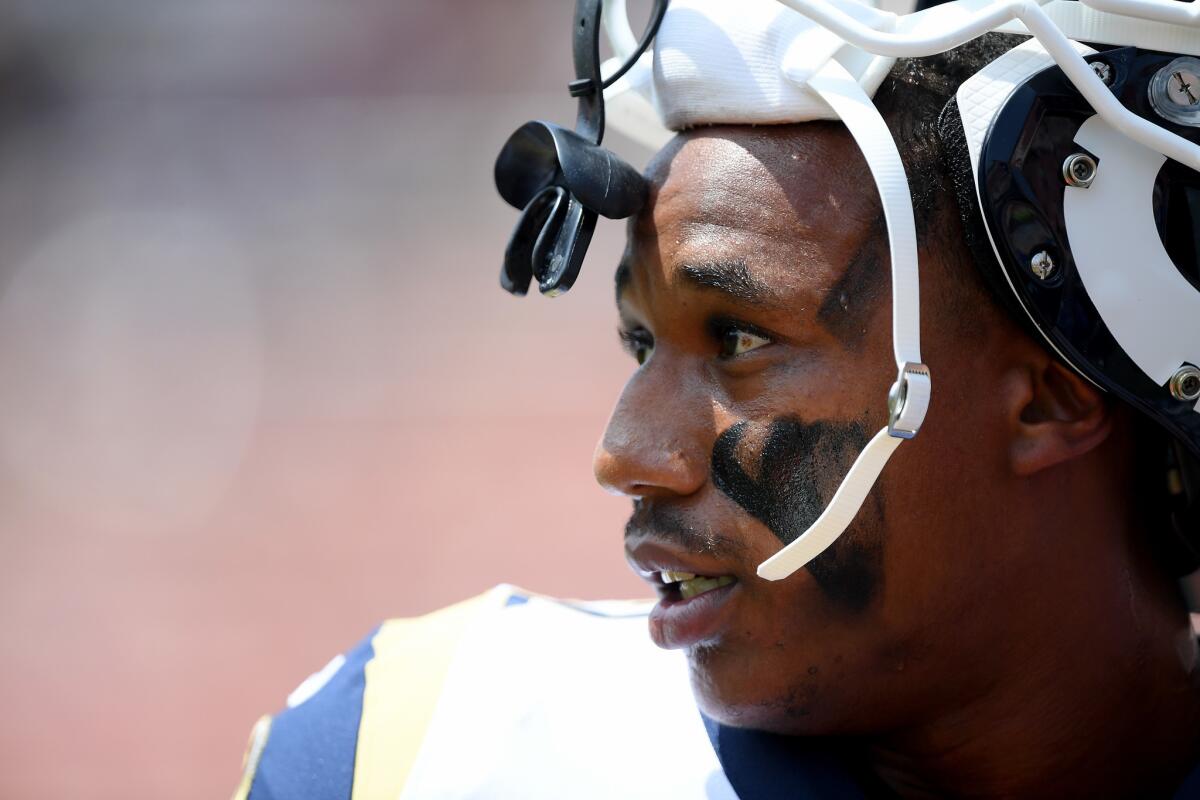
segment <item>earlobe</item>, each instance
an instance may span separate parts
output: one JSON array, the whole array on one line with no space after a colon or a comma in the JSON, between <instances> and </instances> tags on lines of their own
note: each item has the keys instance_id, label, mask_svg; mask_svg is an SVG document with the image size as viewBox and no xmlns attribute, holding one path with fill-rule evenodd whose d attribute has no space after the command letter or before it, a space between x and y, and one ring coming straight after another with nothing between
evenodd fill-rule
<instances>
[{"instance_id":1,"label":"earlobe","mask_svg":"<svg viewBox=\"0 0 1200 800\"><path fill-rule=\"evenodd\" d=\"M1110 406L1097 388L1058 362L1048 359L1042 363L1017 366L1005 377L1005 399L1012 436L1009 454L1011 468L1017 476L1029 476L1088 453L1107 439L1112 429Z\"/></svg>"}]
</instances>

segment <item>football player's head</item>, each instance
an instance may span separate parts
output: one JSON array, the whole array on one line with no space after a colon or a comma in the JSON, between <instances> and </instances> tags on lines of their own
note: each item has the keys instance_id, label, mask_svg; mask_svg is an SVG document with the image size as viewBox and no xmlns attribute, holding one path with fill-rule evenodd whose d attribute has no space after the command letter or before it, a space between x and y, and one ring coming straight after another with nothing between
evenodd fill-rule
<instances>
[{"instance_id":1,"label":"football player's head","mask_svg":"<svg viewBox=\"0 0 1200 800\"><path fill-rule=\"evenodd\" d=\"M641 184L618 173L622 208L563 164L580 160L560 143L556 163L512 200L527 209L506 260L506 286L532 275L552 293L565 262L572 281L583 253L551 244L573 230L567 205L613 217L630 216L628 246L614 277L621 336L636 364L594 457L598 480L634 501L625 541L631 563L661 594L650 628L660 646L686 649L704 711L724 722L791 733L850 733L901 729L919 719L1019 700L1038 669L1077 667L1045 656L1175 665L1181 677L1196 667L1196 649L1163 632L1188 624L1177 577L1197 567L1200 430L1200 179L1200 107L1189 117L1196 33L1161 43L1123 41L1116 27L1093 26L1088 48L1070 39L1069 23L1026 9L1024 37L971 29L962 19L1000 7L970 0L897 20L865 5L795 0L811 20L767 1L739 5L679 0L667 11L653 55L643 55L622 96L648 101L676 133L651 162ZM1104 622L1133 615L1141 637L1106 636ZM514 172L524 146L515 136L501 161ZM588 134L577 150L599 149L600 136Z\"/></svg>"}]
</instances>

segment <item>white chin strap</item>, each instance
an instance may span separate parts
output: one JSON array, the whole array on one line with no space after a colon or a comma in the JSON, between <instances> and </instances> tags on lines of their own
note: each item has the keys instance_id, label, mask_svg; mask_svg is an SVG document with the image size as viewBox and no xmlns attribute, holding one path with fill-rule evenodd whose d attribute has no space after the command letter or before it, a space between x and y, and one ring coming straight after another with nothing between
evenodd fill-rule
<instances>
[{"instance_id":1,"label":"white chin strap","mask_svg":"<svg viewBox=\"0 0 1200 800\"><path fill-rule=\"evenodd\" d=\"M910 192L900 155L884 120L857 80L837 60L830 60L813 76L807 77L807 85L817 92L846 126L865 157L881 199L887 230L892 274L893 350L899 374L889 396L889 425L878 431L855 461L823 513L805 532L757 567L759 577L778 581L797 571L828 548L850 525L889 459L902 441L915 436L925 417L931 393L930 370L921 362L918 261L915 226Z\"/></svg>"}]
</instances>

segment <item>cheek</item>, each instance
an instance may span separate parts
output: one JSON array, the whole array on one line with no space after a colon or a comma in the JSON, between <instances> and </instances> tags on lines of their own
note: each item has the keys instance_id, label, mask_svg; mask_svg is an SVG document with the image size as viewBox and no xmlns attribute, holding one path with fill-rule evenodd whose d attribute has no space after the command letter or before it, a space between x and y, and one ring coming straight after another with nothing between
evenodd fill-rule
<instances>
[{"instance_id":1,"label":"cheek","mask_svg":"<svg viewBox=\"0 0 1200 800\"><path fill-rule=\"evenodd\" d=\"M739 422L723 432L714 443L710 465L715 487L764 524L785 544L794 540L816 520L833 495L853 461L868 442L867 428L863 421L842 422L818 421L806 423L795 417L783 417L765 423Z\"/></svg>"},{"instance_id":2,"label":"cheek","mask_svg":"<svg viewBox=\"0 0 1200 800\"><path fill-rule=\"evenodd\" d=\"M716 487L763 524L784 544L793 541L818 519L856 457L869 440L864 422L804 422L791 416L762 424L741 421L720 434L713 447L711 473ZM806 568L826 597L844 610L863 611L877 594L882 582L883 536L883 509L878 490L871 493L851 528Z\"/></svg>"},{"instance_id":3,"label":"cheek","mask_svg":"<svg viewBox=\"0 0 1200 800\"><path fill-rule=\"evenodd\" d=\"M809 723L828 726L858 702L843 689L851 672L863 669L872 618L868 612L883 583L883 506L877 492L872 493L851 528L800 574L778 584L754 580L742 588L738 622L721 641L689 652L694 688L704 711L723 722L780 730L804 730ZM715 442L710 466L714 485L785 544L804 532L821 513L867 440L867 422L806 421L786 416L764 422L741 421L724 431Z\"/></svg>"}]
</instances>

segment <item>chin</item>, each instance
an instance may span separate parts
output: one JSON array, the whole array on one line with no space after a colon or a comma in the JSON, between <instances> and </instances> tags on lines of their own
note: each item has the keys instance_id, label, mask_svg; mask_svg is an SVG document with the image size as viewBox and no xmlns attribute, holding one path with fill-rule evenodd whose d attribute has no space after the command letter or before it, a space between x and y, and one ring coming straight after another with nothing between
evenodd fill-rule
<instances>
[{"instance_id":1,"label":"chin","mask_svg":"<svg viewBox=\"0 0 1200 800\"><path fill-rule=\"evenodd\" d=\"M788 735L807 735L836 733L838 727L830 715L829 698L822 695L820 682L815 676L803 675L789 681L790 676L761 665L756 670L752 665L731 663L719 648L699 645L689 649L688 654L692 689L699 708L709 718L727 726L753 729Z\"/></svg>"}]
</instances>

